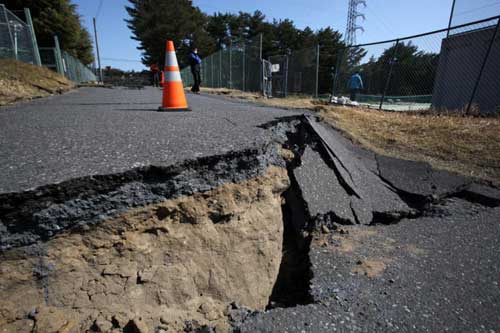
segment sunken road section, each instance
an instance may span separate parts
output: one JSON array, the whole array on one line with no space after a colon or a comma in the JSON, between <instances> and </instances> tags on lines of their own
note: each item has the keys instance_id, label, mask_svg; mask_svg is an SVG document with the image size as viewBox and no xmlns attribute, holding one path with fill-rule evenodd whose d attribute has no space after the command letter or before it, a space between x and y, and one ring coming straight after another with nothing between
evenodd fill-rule
<instances>
[{"instance_id":1,"label":"sunken road section","mask_svg":"<svg viewBox=\"0 0 500 333\"><path fill-rule=\"evenodd\" d=\"M260 147L192 160L168 167L147 166L116 174L78 178L28 191L0 195L0 258L2 262L0 282L0 330L15 332L28 328L33 332L79 331L114 332L166 332L189 331L202 332L253 331L298 328L288 309L307 311L335 295L339 281L331 281L336 268L330 268L332 256L320 251L321 247L339 239L321 237L343 231L347 224L361 229L414 220L434 214L439 204L450 199L493 208L500 205L500 195L498 190L461 177L433 170L428 165L378 156L355 146L332 128L309 116L291 116L262 125L272 139ZM364 260L353 272L373 278L385 270L387 262ZM317 331L329 331L328 327L320 326ZM273 326L273 318L282 319Z\"/></svg>"}]
</instances>

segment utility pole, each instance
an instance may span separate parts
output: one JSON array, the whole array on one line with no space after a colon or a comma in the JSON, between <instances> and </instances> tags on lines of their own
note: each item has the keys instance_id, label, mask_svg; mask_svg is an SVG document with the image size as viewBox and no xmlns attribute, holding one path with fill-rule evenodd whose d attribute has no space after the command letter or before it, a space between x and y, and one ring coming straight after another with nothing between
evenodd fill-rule
<instances>
[{"instance_id":1,"label":"utility pole","mask_svg":"<svg viewBox=\"0 0 500 333\"><path fill-rule=\"evenodd\" d=\"M103 83L103 75L101 65L99 47L98 42L98 38L96 26L96 19L94 16L93 21L95 37L96 51L97 52L98 66L100 82Z\"/></svg>"}]
</instances>

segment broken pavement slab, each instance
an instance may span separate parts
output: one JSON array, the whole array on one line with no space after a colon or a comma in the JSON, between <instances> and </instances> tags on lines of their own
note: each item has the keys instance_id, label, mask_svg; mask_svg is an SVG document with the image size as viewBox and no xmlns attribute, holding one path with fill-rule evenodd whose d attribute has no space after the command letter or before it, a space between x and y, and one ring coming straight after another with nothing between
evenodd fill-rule
<instances>
[{"instance_id":1,"label":"broken pavement slab","mask_svg":"<svg viewBox=\"0 0 500 333\"><path fill-rule=\"evenodd\" d=\"M333 222L357 224L371 224L374 220L374 216L406 216L411 215L413 211L396 192L379 177L368 169L359 158L337 139L338 134L326 125L316 121L313 117L306 117L307 122L318 137L318 144L322 149L322 155L307 148L302 157L302 165L294 171L295 175L304 195L304 199L311 210L310 213L312 217L326 215L331 211Z\"/></svg>"},{"instance_id":2,"label":"broken pavement slab","mask_svg":"<svg viewBox=\"0 0 500 333\"><path fill-rule=\"evenodd\" d=\"M463 188L470 184L471 180L464 177L446 172L433 169L428 163L423 162L403 160L385 156L377 155L376 158L380 177L385 181L398 190L425 198L441 198L453 193L459 192Z\"/></svg>"},{"instance_id":3,"label":"broken pavement slab","mask_svg":"<svg viewBox=\"0 0 500 333\"><path fill-rule=\"evenodd\" d=\"M350 204L350 196L344 189L339 182L334 170L327 166L318 152L314 151L308 146L301 157L302 164L293 170L295 178L301 189L303 199L306 203L311 217L320 217L331 212L335 215L335 219L349 223L355 223L355 219Z\"/></svg>"},{"instance_id":4,"label":"broken pavement slab","mask_svg":"<svg viewBox=\"0 0 500 333\"><path fill-rule=\"evenodd\" d=\"M458 197L467 198L467 200L474 202L478 202L491 207L495 207L500 206L500 189L494 188L493 187L475 183L472 183L466 187L457 195Z\"/></svg>"}]
</instances>

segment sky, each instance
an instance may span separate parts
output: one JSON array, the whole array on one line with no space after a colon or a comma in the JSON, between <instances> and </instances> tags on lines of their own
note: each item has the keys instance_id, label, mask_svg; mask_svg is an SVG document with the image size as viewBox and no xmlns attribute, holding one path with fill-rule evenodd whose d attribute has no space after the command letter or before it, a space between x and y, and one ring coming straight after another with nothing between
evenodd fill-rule
<instances>
[{"instance_id":1,"label":"sky","mask_svg":"<svg viewBox=\"0 0 500 333\"><path fill-rule=\"evenodd\" d=\"M447 27L451 8L452 0L366 0L367 7L359 6L360 10L365 14L366 21L360 21L366 32L358 32L357 39L358 43L363 43L391 39L439 29ZM329 26L344 33L346 23L348 0L193 0L193 4L209 15L215 12L229 12L236 13L240 11L252 12L256 10L263 12L268 20L289 18L294 21L297 27L302 28L308 26L315 30ZM145 68L140 62L141 54L137 48L138 42L131 39L131 33L124 20L128 17L125 8L128 0L73 0L78 6L78 10L83 22L93 37L92 17L97 16L97 26L102 66L110 66L127 70L141 70ZM454 23L460 24L468 21L500 14L500 0L457 0Z\"/></svg>"}]
</instances>

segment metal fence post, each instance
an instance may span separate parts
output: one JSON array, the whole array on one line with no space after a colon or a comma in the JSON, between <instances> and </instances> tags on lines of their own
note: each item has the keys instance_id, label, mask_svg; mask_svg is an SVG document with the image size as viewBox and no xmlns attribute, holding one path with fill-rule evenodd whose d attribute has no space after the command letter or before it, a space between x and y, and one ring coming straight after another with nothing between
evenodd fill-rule
<instances>
[{"instance_id":1,"label":"metal fence post","mask_svg":"<svg viewBox=\"0 0 500 333\"><path fill-rule=\"evenodd\" d=\"M284 97L286 98L288 95L288 81L289 59L288 55L285 55L286 59L285 72L284 92Z\"/></svg>"},{"instance_id":2,"label":"metal fence post","mask_svg":"<svg viewBox=\"0 0 500 333\"><path fill-rule=\"evenodd\" d=\"M245 91L245 83L246 79L245 74L245 64L246 56L245 58L246 45L243 45L242 60L242 90Z\"/></svg>"},{"instance_id":3,"label":"metal fence post","mask_svg":"<svg viewBox=\"0 0 500 333\"><path fill-rule=\"evenodd\" d=\"M455 6L456 2L456 0L453 0L452 6L450 14L448 27L447 32L447 37L449 37L450 30L451 26L454 13Z\"/></svg>"},{"instance_id":4,"label":"metal fence post","mask_svg":"<svg viewBox=\"0 0 500 333\"><path fill-rule=\"evenodd\" d=\"M33 24L31 15L30 10L29 8L24 8L25 17L30 30L30 33L32 42L35 61L36 65L41 66L42 64L36 37Z\"/></svg>"},{"instance_id":5,"label":"metal fence post","mask_svg":"<svg viewBox=\"0 0 500 333\"><path fill-rule=\"evenodd\" d=\"M229 89L232 89L232 40L230 40L229 47Z\"/></svg>"},{"instance_id":6,"label":"metal fence post","mask_svg":"<svg viewBox=\"0 0 500 333\"><path fill-rule=\"evenodd\" d=\"M399 44L399 39L397 39L395 45L393 54L391 56L390 62L390 67L388 75L382 97L380 103L379 110L381 110L383 105L384 100L387 93L387 91L389 87L393 69L394 64L397 51Z\"/></svg>"},{"instance_id":7,"label":"metal fence post","mask_svg":"<svg viewBox=\"0 0 500 333\"><path fill-rule=\"evenodd\" d=\"M342 59L344 55L345 48L341 48L338 53L337 58L336 66L333 81L332 92L332 96L335 96L337 83L340 69L342 63Z\"/></svg>"},{"instance_id":8,"label":"metal fence post","mask_svg":"<svg viewBox=\"0 0 500 333\"><path fill-rule=\"evenodd\" d=\"M320 53L320 48L319 44L317 44L316 49L316 72L315 81L316 79L315 86L315 97L318 98L319 80L319 67Z\"/></svg>"},{"instance_id":9,"label":"metal fence post","mask_svg":"<svg viewBox=\"0 0 500 333\"><path fill-rule=\"evenodd\" d=\"M219 50L219 85L218 85L220 89L222 86L222 50L223 49Z\"/></svg>"},{"instance_id":10,"label":"metal fence post","mask_svg":"<svg viewBox=\"0 0 500 333\"><path fill-rule=\"evenodd\" d=\"M263 53L263 35L264 34L260 33L259 53L259 61L260 67L259 69L262 76L261 80L260 81L260 85L259 89L262 91L263 91L264 85L263 81L264 79L264 72Z\"/></svg>"},{"instance_id":11,"label":"metal fence post","mask_svg":"<svg viewBox=\"0 0 500 333\"><path fill-rule=\"evenodd\" d=\"M59 41L57 35L54 35L55 49L56 66L57 70L58 73L63 75L65 74L64 71L62 63L62 56Z\"/></svg>"},{"instance_id":12,"label":"metal fence post","mask_svg":"<svg viewBox=\"0 0 500 333\"><path fill-rule=\"evenodd\" d=\"M494 32L489 44L487 52L484 58L482 63L481 68L474 86L473 90L467 109L466 113L468 114L469 113L479 85L480 81L488 60L490 54L499 29L500 23L500 18L498 18L497 21Z\"/></svg>"},{"instance_id":13,"label":"metal fence post","mask_svg":"<svg viewBox=\"0 0 500 333\"><path fill-rule=\"evenodd\" d=\"M10 25L7 13L7 10L5 6L6 5L0 4L0 9L1 7L4 14L5 19L5 23L6 23L9 35L9 40L10 38L12 48L12 52L14 52L14 41Z\"/></svg>"},{"instance_id":14,"label":"metal fence post","mask_svg":"<svg viewBox=\"0 0 500 333\"><path fill-rule=\"evenodd\" d=\"M212 80L211 88L215 88L215 83L214 66L215 65L214 58L216 57L212 56L210 57L211 67L211 82Z\"/></svg>"}]
</instances>

